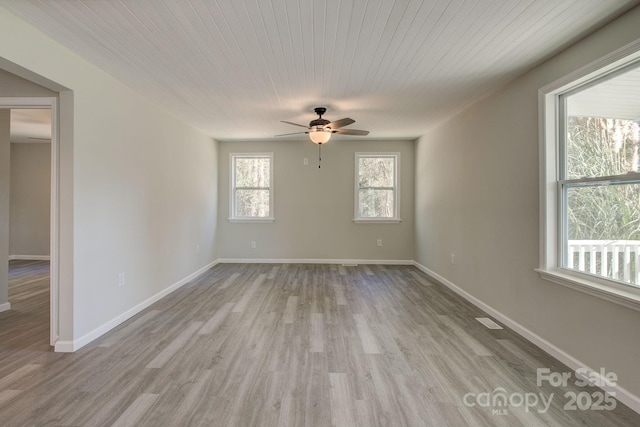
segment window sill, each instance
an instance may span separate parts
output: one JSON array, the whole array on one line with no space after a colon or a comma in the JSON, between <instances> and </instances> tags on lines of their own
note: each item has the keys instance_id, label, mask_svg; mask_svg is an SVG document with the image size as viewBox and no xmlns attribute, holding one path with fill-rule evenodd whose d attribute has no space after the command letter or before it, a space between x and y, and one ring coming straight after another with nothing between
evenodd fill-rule
<instances>
[{"instance_id":1,"label":"window sill","mask_svg":"<svg viewBox=\"0 0 640 427\"><path fill-rule=\"evenodd\" d=\"M576 274L572 271L563 269L552 270L534 269L544 279L580 292L638 311L640 311L640 289L608 281L606 279L592 278L586 275Z\"/></svg>"},{"instance_id":2,"label":"window sill","mask_svg":"<svg viewBox=\"0 0 640 427\"><path fill-rule=\"evenodd\" d=\"M273 223L275 220L275 218L228 218L229 223Z\"/></svg>"},{"instance_id":3,"label":"window sill","mask_svg":"<svg viewBox=\"0 0 640 427\"><path fill-rule=\"evenodd\" d=\"M396 224L401 222L402 220L401 219L393 218L356 218L352 220L355 223L391 223Z\"/></svg>"}]
</instances>

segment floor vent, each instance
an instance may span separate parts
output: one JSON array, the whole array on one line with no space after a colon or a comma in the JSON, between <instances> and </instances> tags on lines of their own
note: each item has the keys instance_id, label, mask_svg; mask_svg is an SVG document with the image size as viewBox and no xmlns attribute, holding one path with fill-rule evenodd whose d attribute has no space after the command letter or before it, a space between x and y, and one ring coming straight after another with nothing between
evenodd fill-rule
<instances>
[{"instance_id":1,"label":"floor vent","mask_svg":"<svg viewBox=\"0 0 640 427\"><path fill-rule=\"evenodd\" d=\"M485 326L490 329L503 329L502 326L501 326L489 318L484 317L480 317L475 319Z\"/></svg>"}]
</instances>

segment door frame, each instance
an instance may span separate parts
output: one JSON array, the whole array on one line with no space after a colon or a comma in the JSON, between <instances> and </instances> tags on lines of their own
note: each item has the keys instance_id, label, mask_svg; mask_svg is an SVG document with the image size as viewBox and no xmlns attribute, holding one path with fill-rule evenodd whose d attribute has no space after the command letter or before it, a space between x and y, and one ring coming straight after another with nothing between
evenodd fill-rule
<instances>
[{"instance_id":1,"label":"door frame","mask_svg":"<svg viewBox=\"0 0 640 427\"><path fill-rule=\"evenodd\" d=\"M43 108L50 109L51 115L51 171L50 224L50 345L54 347L59 338L59 234L60 230L59 175L59 154L58 97L0 97L0 109L32 109Z\"/></svg>"}]
</instances>

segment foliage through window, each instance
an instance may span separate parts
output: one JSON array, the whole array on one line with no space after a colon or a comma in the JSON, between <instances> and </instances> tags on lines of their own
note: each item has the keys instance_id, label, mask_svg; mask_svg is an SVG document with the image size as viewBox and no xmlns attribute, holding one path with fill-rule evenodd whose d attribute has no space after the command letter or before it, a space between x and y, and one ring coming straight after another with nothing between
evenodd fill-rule
<instances>
[{"instance_id":1,"label":"foliage through window","mask_svg":"<svg viewBox=\"0 0 640 427\"><path fill-rule=\"evenodd\" d=\"M640 67L636 65L616 74L605 76L560 96L561 146L559 188L562 202L562 215L559 222L562 239L562 262L563 267L629 284L640 285L640 102L636 96L629 96L629 82L635 82L635 87L640 87Z\"/></svg>"},{"instance_id":2,"label":"foliage through window","mask_svg":"<svg viewBox=\"0 0 640 427\"><path fill-rule=\"evenodd\" d=\"M356 220L399 220L398 209L398 167L399 153L356 153Z\"/></svg>"},{"instance_id":3,"label":"foliage through window","mask_svg":"<svg viewBox=\"0 0 640 427\"><path fill-rule=\"evenodd\" d=\"M270 152L266 154L231 154L231 219L245 220L258 219L273 219L273 156Z\"/></svg>"}]
</instances>

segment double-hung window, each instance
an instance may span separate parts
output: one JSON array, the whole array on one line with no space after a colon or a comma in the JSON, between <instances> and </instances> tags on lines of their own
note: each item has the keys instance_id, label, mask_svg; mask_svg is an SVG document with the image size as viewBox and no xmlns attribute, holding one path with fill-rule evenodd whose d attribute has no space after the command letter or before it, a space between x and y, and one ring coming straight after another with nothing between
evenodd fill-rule
<instances>
[{"instance_id":1,"label":"double-hung window","mask_svg":"<svg viewBox=\"0 0 640 427\"><path fill-rule=\"evenodd\" d=\"M273 153L259 153L257 154L230 154L231 183L230 194L230 221L273 221Z\"/></svg>"},{"instance_id":2,"label":"double-hung window","mask_svg":"<svg viewBox=\"0 0 640 427\"><path fill-rule=\"evenodd\" d=\"M400 153L355 153L355 222L400 222L399 209L399 165Z\"/></svg>"},{"instance_id":3,"label":"double-hung window","mask_svg":"<svg viewBox=\"0 0 640 427\"><path fill-rule=\"evenodd\" d=\"M596 70L571 82L563 82L558 87L541 90L543 106L543 177L541 198L543 209L543 236L542 259L540 271L544 277L562 284L636 308L640 308L640 62L637 54L632 58L625 58Z\"/></svg>"}]
</instances>

